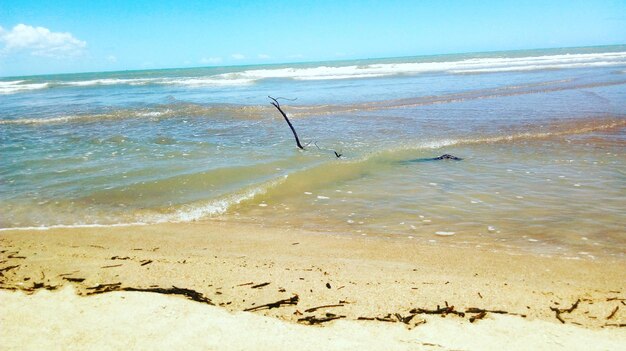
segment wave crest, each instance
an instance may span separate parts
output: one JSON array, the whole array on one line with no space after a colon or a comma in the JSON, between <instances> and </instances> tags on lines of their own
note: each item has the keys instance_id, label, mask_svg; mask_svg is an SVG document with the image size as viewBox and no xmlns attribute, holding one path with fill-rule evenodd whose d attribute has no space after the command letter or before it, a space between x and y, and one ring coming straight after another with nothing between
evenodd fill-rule
<instances>
[{"instance_id":1,"label":"wave crest","mask_svg":"<svg viewBox=\"0 0 626 351\"><path fill-rule=\"evenodd\" d=\"M16 81L0 81L0 94L11 94L26 91L37 90L47 88L49 85L49 83L24 83L24 80L18 80Z\"/></svg>"},{"instance_id":2,"label":"wave crest","mask_svg":"<svg viewBox=\"0 0 626 351\"><path fill-rule=\"evenodd\" d=\"M626 66L626 52L606 52L602 53L567 54L515 57L447 58L436 57L428 58L407 58L405 62L357 64L350 65L346 62L339 62L335 64L321 64L317 66L310 64L298 64L291 67L272 67L253 69L247 69L242 71L218 74L194 75L174 77L101 78L70 81L54 80L46 82L29 82L25 80L0 81L0 94L11 94L46 88L63 87L79 87L125 85L133 86L156 85L174 85L191 88L233 86L245 86L267 79L320 80L358 79L406 75L415 75L428 73L467 74L482 74L504 72L564 69L596 67Z\"/></svg>"}]
</instances>

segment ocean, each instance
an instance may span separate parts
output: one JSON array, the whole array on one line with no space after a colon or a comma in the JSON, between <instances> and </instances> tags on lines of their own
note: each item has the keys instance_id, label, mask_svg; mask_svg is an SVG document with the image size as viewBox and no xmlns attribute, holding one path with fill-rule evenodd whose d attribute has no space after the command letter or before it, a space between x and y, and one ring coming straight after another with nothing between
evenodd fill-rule
<instances>
[{"instance_id":1,"label":"ocean","mask_svg":"<svg viewBox=\"0 0 626 351\"><path fill-rule=\"evenodd\" d=\"M588 260L601 256L625 256L626 235L626 46L605 46L270 65L88 73L0 78L0 229L70 226L103 226L173 222L231 221L315 231L344 236L367 236L393 240L413 240L435 245L470 246ZM299 151L288 126L267 96L277 97L306 147ZM431 160L448 153L463 160Z\"/></svg>"}]
</instances>

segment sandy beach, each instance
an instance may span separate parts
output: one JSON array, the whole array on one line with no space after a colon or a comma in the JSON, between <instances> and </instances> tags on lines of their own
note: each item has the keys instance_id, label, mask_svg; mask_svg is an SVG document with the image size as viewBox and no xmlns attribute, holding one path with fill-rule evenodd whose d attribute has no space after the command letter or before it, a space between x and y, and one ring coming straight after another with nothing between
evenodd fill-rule
<instances>
[{"instance_id":1,"label":"sandy beach","mask_svg":"<svg viewBox=\"0 0 626 351\"><path fill-rule=\"evenodd\" d=\"M436 245L404 240L299 231L214 221L209 223L38 230L0 231L0 316L2 349L222 349L413 349L436 350L541 349L617 350L626 343L626 310L624 290L624 260L617 259L575 260L503 253L493 248L452 248L442 237Z\"/></svg>"}]
</instances>

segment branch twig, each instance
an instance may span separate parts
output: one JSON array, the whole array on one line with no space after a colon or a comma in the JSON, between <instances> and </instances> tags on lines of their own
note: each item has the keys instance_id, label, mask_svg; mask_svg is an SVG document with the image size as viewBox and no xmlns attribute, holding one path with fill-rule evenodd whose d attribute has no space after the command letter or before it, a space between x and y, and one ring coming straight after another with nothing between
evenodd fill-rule
<instances>
[{"instance_id":1,"label":"branch twig","mask_svg":"<svg viewBox=\"0 0 626 351\"><path fill-rule=\"evenodd\" d=\"M292 124L288 118L286 114L281 108L279 103L276 98L274 98L270 96L267 97L274 101L270 102L281 114L282 115L289 126L293 134L296 141L297 147L303 150L304 150L304 148L301 144L298 136Z\"/></svg>"},{"instance_id":2,"label":"branch twig","mask_svg":"<svg viewBox=\"0 0 626 351\"><path fill-rule=\"evenodd\" d=\"M554 307L550 307L551 310L555 312L555 316L561 323L565 324L565 321L561 316L562 313L568 313L568 314L574 311L578 306L581 301L580 299L576 299L578 300L569 308L565 309L561 309Z\"/></svg>"},{"instance_id":3,"label":"branch twig","mask_svg":"<svg viewBox=\"0 0 626 351\"><path fill-rule=\"evenodd\" d=\"M280 300L275 302L257 306L251 307L243 310L246 311L256 311L262 309L268 309L277 308L286 305L297 305L299 300L298 294L291 297L292 298Z\"/></svg>"}]
</instances>

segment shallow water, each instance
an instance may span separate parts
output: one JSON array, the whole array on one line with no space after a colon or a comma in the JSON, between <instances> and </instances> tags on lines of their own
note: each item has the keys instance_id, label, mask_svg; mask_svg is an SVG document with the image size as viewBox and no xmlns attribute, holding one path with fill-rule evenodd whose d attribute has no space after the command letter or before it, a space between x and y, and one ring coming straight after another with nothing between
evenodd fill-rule
<instances>
[{"instance_id":1,"label":"shallow water","mask_svg":"<svg viewBox=\"0 0 626 351\"><path fill-rule=\"evenodd\" d=\"M360 235L381 235L400 240L420 240L433 243L490 246L577 258L624 254L626 239L626 46L457 55L290 65L212 68L7 78L0 79L0 213L1 228L219 220L233 220ZM295 99L280 100L307 147L298 151L286 124L265 96L269 95ZM463 161L433 161L429 159L447 153L462 157ZM343 154L338 160L332 151Z\"/></svg>"}]
</instances>

